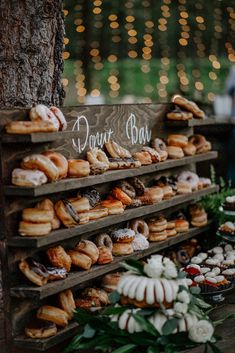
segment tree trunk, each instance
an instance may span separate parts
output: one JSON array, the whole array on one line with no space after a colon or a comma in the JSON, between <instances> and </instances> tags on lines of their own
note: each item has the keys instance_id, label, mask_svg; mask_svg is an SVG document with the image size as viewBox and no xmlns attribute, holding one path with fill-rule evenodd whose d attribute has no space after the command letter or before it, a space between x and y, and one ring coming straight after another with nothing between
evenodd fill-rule
<instances>
[{"instance_id":1,"label":"tree trunk","mask_svg":"<svg viewBox=\"0 0 235 353\"><path fill-rule=\"evenodd\" d=\"M62 106L64 97L64 91L60 80L63 69L63 62L62 57L64 30L64 25L62 7L62 0L0 0L0 21L1 25L0 30L0 108L11 108L15 106L20 106L29 107L37 103Z\"/></svg>"}]
</instances>

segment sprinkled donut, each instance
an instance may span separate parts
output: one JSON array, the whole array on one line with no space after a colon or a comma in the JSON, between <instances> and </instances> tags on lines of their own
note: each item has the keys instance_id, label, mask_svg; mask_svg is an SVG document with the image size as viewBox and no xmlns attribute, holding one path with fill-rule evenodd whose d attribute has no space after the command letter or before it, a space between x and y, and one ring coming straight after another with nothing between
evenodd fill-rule
<instances>
[{"instance_id":1,"label":"sprinkled donut","mask_svg":"<svg viewBox=\"0 0 235 353\"><path fill-rule=\"evenodd\" d=\"M113 247L113 245L112 241L109 235L105 233L102 233L97 236L95 241L98 247L100 247L104 246L110 249L111 251Z\"/></svg>"},{"instance_id":2,"label":"sprinkled donut","mask_svg":"<svg viewBox=\"0 0 235 353\"><path fill-rule=\"evenodd\" d=\"M120 229L116 230L111 233L111 238L112 238L114 242L121 243L131 243L135 236L135 232L132 229L126 228L122 229Z\"/></svg>"},{"instance_id":3,"label":"sprinkled donut","mask_svg":"<svg viewBox=\"0 0 235 353\"><path fill-rule=\"evenodd\" d=\"M135 219L130 222L130 228L132 229L137 233L144 235L147 239L149 235L149 228L147 224L144 220L139 219Z\"/></svg>"}]
</instances>

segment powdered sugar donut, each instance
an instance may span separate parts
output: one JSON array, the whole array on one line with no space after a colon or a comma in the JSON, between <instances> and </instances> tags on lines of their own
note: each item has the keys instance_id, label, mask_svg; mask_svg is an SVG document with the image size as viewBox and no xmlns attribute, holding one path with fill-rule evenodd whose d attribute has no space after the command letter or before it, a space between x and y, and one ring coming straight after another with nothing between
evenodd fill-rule
<instances>
[{"instance_id":1,"label":"powdered sugar donut","mask_svg":"<svg viewBox=\"0 0 235 353\"><path fill-rule=\"evenodd\" d=\"M149 248L149 243L145 236L139 233L137 233L136 232L135 237L132 243L133 249L135 251L144 250L148 248Z\"/></svg>"},{"instance_id":2,"label":"powdered sugar donut","mask_svg":"<svg viewBox=\"0 0 235 353\"><path fill-rule=\"evenodd\" d=\"M193 190L197 190L198 188L199 178L197 174L193 172L189 171L182 171L178 177L178 182L181 182L190 184Z\"/></svg>"},{"instance_id":3,"label":"powdered sugar donut","mask_svg":"<svg viewBox=\"0 0 235 353\"><path fill-rule=\"evenodd\" d=\"M30 116L31 121L48 121L52 123L58 132L60 125L59 121L51 110L44 105L43 104L39 104L33 107L32 107L29 113L29 118Z\"/></svg>"}]
</instances>

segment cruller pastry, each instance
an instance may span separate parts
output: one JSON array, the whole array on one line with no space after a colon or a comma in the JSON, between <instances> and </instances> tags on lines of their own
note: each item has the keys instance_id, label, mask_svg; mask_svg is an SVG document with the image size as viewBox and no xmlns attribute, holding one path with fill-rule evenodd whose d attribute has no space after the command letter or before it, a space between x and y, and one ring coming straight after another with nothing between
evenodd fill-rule
<instances>
[{"instance_id":1,"label":"cruller pastry","mask_svg":"<svg viewBox=\"0 0 235 353\"><path fill-rule=\"evenodd\" d=\"M185 109L193 114L195 118L202 119L206 118L205 117L205 113L198 107L196 103L185 98L179 95L174 95L172 98L172 102L177 105Z\"/></svg>"},{"instance_id":2,"label":"cruller pastry","mask_svg":"<svg viewBox=\"0 0 235 353\"><path fill-rule=\"evenodd\" d=\"M47 250L47 255L52 265L60 268L64 268L69 272L71 267L71 263L72 263L70 256L66 253L63 247L59 245L59 246L54 247Z\"/></svg>"},{"instance_id":3,"label":"cruller pastry","mask_svg":"<svg viewBox=\"0 0 235 353\"><path fill-rule=\"evenodd\" d=\"M73 312L76 307L72 291L69 289L59 293L58 298L60 307L67 313L69 321L70 320L73 318Z\"/></svg>"},{"instance_id":4,"label":"cruller pastry","mask_svg":"<svg viewBox=\"0 0 235 353\"><path fill-rule=\"evenodd\" d=\"M68 319L69 317L67 313L63 310L53 306L45 305L41 307L40 307L37 312L37 318L43 320L49 321L55 323L56 325L64 327L68 325Z\"/></svg>"}]
</instances>

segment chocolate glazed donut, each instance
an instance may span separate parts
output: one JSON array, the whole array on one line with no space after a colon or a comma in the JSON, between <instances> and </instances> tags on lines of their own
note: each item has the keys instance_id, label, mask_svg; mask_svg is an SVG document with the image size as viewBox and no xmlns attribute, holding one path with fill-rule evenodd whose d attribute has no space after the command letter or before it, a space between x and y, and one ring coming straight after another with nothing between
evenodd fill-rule
<instances>
[{"instance_id":1,"label":"chocolate glazed donut","mask_svg":"<svg viewBox=\"0 0 235 353\"><path fill-rule=\"evenodd\" d=\"M63 202L66 209L66 210L72 218L78 225L80 221L80 218L78 214L69 200L65 199L64 198Z\"/></svg>"},{"instance_id":2,"label":"chocolate glazed donut","mask_svg":"<svg viewBox=\"0 0 235 353\"><path fill-rule=\"evenodd\" d=\"M124 180L120 182L119 182L117 186L122 189L122 191L126 193L131 199L134 199L136 196L136 192L134 187L128 182Z\"/></svg>"},{"instance_id":3,"label":"chocolate glazed donut","mask_svg":"<svg viewBox=\"0 0 235 353\"><path fill-rule=\"evenodd\" d=\"M138 196L142 196L143 195L145 191L145 187L143 183L142 184L141 180L136 177L134 177L129 179L128 180L128 181L134 188L136 192L137 197Z\"/></svg>"},{"instance_id":4,"label":"chocolate glazed donut","mask_svg":"<svg viewBox=\"0 0 235 353\"><path fill-rule=\"evenodd\" d=\"M82 193L82 196L87 198L88 199L91 206L91 207L95 207L101 200L101 198L99 192L94 188L89 188L85 189Z\"/></svg>"}]
</instances>

